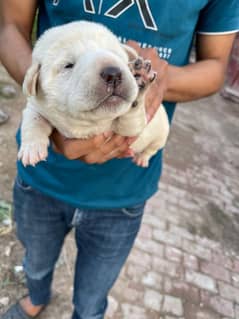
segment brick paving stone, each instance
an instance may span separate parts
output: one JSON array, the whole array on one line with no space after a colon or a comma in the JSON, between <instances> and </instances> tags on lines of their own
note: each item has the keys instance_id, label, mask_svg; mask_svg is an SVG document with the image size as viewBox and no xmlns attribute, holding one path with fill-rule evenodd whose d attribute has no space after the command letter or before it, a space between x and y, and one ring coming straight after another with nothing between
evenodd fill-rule
<instances>
[{"instance_id":1,"label":"brick paving stone","mask_svg":"<svg viewBox=\"0 0 239 319\"><path fill-rule=\"evenodd\" d=\"M230 317L230 318L234 318L235 314L234 310L234 306L232 302L228 301L217 296L212 298L210 303L213 309L217 311L219 314Z\"/></svg>"},{"instance_id":2,"label":"brick paving stone","mask_svg":"<svg viewBox=\"0 0 239 319\"><path fill-rule=\"evenodd\" d=\"M239 273L232 273L232 282L233 286L237 287L238 289L239 287Z\"/></svg>"},{"instance_id":3,"label":"brick paving stone","mask_svg":"<svg viewBox=\"0 0 239 319\"><path fill-rule=\"evenodd\" d=\"M182 255L182 251L174 247L168 246L166 246L166 253L165 251L166 257L167 259L174 262L180 263L182 259L183 253Z\"/></svg>"},{"instance_id":4,"label":"brick paving stone","mask_svg":"<svg viewBox=\"0 0 239 319\"><path fill-rule=\"evenodd\" d=\"M183 305L181 299L166 295L165 297L164 295L164 299L162 308L162 312L165 313L174 315L179 316L183 316Z\"/></svg>"},{"instance_id":5,"label":"brick paving stone","mask_svg":"<svg viewBox=\"0 0 239 319\"><path fill-rule=\"evenodd\" d=\"M155 272L151 271L147 273L142 277L142 283L146 286L151 287L157 290L162 290L163 284L163 277L157 273Z\"/></svg>"},{"instance_id":6,"label":"brick paving stone","mask_svg":"<svg viewBox=\"0 0 239 319\"><path fill-rule=\"evenodd\" d=\"M212 261L220 266L222 266L222 264L225 268L230 269L232 270L233 268L233 263L231 258L227 256L223 255L222 251L212 252Z\"/></svg>"},{"instance_id":7,"label":"brick paving stone","mask_svg":"<svg viewBox=\"0 0 239 319\"><path fill-rule=\"evenodd\" d=\"M180 225L181 221L181 217L178 215L178 211L179 209L178 205L168 205L165 210L161 213L163 219L165 219L169 224L169 222L176 225ZM152 213L155 215L156 215L156 212L153 211Z\"/></svg>"},{"instance_id":8,"label":"brick paving stone","mask_svg":"<svg viewBox=\"0 0 239 319\"><path fill-rule=\"evenodd\" d=\"M150 200L148 200L145 206L144 210L144 214L143 219L148 215L151 215L152 214L153 206L151 204Z\"/></svg>"},{"instance_id":9,"label":"brick paving stone","mask_svg":"<svg viewBox=\"0 0 239 319\"><path fill-rule=\"evenodd\" d=\"M145 307L158 312L160 311L163 298L163 296L159 293L153 290L146 290L145 292L144 299L144 303Z\"/></svg>"},{"instance_id":10,"label":"brick paving stone","mask_svg":"<svg viewBox=\"0 0 239 319\"><path fill-rule=\"evenodd\" d=\"M187 270L186 273L186 281L195 285L200 288L205 289L212 292L216 293L217 291L216 284L215 280L210 277L206 275L201 274L201 273L190 270Z\"/></svg>"},{"instance_id":11,"label":"brick paving stone","mask_svg":"<svg viewBox=\"0 0 239 319\"><path fill-rule=\"evenodd\" d=\"M109 296L108 299L108 305L106 315L106 317L110 318L114 318L115 314L117 311L119 307L119 304L117 300L111 296Z\"/></svg>"},{"instance_id":12,"label":"brick paving stone","mask_svg":"<svg viewBox=\"0 0 239 319\"><path fill-rule=\"evenodd\" d=\"M134 264L134 265L130 263L127 268L127 270L126 272L128 276L132 281L138 283L136 282L141 282L141 278L147 271L148 270L144 267L137 265Z\"/></svg>"},{"instance_id":13,"label":"brick paving stone","mask_svg":"<svg viewBox=\"0 0 239 319\"><path fill-rule=\"evenodd\" d=\"M129 261L136 265L139 265L146 268L147 269L151 269L151 256L148 254L137 249L134 249L131 253L129 259Z\"/></svg>"},{"instance_id":14,"label":"brick paving stone","mask_svg":"<svg viewBox=\"0 0 239 319\"><path fill-rule=\"evenodd\" d=\"M171 232L165 231L164 231L156 229L156 230L153 231L153 237L154 239L163 243L171 245L177 247L181 247L182 240L181 239L178 235L170 233Z\"/></svg>"},{"instance_id":15,"label":"brick paving stone","mask_svg":"<svg viewBox=\"0 0 239 319\"><path fill-rule=\"evenodd\" d=\"M162 219L159 217L157 217L151 214L146 214L148 213L144 214L143 221L144 224L152 226L158 229L160 229L165 230L167 226L167 224L166 220Z\"/></svg>"},{"instance_id":16,"label":"brick paving stone","mask_svg":"<svg viewBox=\"0 0 239 319\"><path fill-rule=\"evenodd\" d=\"M220 243L204 237L199 237L201 236L196 235L195 238L198 244L204 246L213 250L217 250L222 248L221 247Z\"/></svg>"},{"instance_id":17,"label":"brick paving stone","mask_svg":"<svg viewBox=\"0 0 239 319\"><path fill-rule=\"evenodd\" d=\"M198 206L197 203L193 202L194 201L190 201L186 199L180 199L179 202L179 206L186 210L197 211Z\"/></svg>"},{"instance_id":18,"label":"brick paving stone","mask_svg":"<svg viewBox=\"0 0 239 319\"><path fill-rule=\"evenodd\" d=\"M187 191L184 190L179 188L172 185L168 185L167 190L169 194L170 192L170 196L176 197L179 198L185 198L187 194Z\"/></svg>"},{"instance_id":19,"label":"brick paving stone","mask_svg":"<svg viewBox=\"0 0 239 319\"><path fill-rule=\"evenodd\" d=\"M195 236L185 229L185 228L171 224L170 223L169 231L183 238L187 238L186 239L194 241L195 240Z\"/></svg>"},{"instance_id":20,"label":"brick paving stone","mask_svg":"<svg viewBox=\"0 0 239 319\"><path fill-rule=\"evenodd\" d=\"M235 310L236 315L235 313L235 319L238 319L239 317L239 305L236 305Z\"/></svg>"},{"instance_id":21,"label":"brick paving stone","mask_svg":"<svg viewBox=\"0 0 239 319\"><path fill-rule=\"evenodd\" d=\"M148 319L146 312L146 310L142 307L137 306L126 303L123 303L122 306L123 318L121 319Z\"/></svg>"},{"instance_id":22,"label":"brick paving stone","mask_svg":"<svg viewBox=\"0 0 239 319\"><path fill-rule=\"evenodd\" d=\"M199 268L199 264L198 259L196 256L185 253L184 254L184 266L189 269L196 270L200 269Z\"/></svg>"},{"instance_id":23,"label":"brick paving stone","mask_svg":"<svg viewBox=\"0 0 239 319\"><path fill-rule=\"evenodd\" d=\"M222 282L218 282L219 290L221 296L228 300L234 301L238 303L239 303L239 289L232 286L224 283Z\"/></svg>"},{"instance_id":24,"label":"brick paving stone","mask_svg":"<svg viewBox=\"0 0 239 319\"><path fill-rule=\"evenodd\" d=\"M196 317L192 318L192 317L187 318L190 319L221 319L217 313L207 310L199 310L198 312L197 310Z\"/></svg>"},{"instance_id":25,"label":"brick paving stone","mask_svg":"<svg viewBox=\"0 0 239 319\"><path fill-rule=\"evenodd\" d=\"M179 198L170 194L170 195L167 199L170 206L178 206L179 200Z\"/></svg>"},{"instance_id":26,"label":"brick paving stone","mask_svg":"<svg viewBox=\"0 0 239 319\"><path fill-rule=\"evenodd\" d=\"M162 277L164 278L163 287L165 293L170 294L172 293L173 289L173 283L172 279L166 276Z\"/></svg>"},{"instance_id":27,"label":"brick paving stone","mask_svg":"<svg viewBox=\"0 0 239 319\"><path fill-rule=\"evenodd\" d=\"M182 270L180 265L167 261L160 258L156 257L153 256L152 260L153 266L154 271L165 274L171 277L180 277Z\"/></svg>"},{"instance_id":28,"label":"brick paving stone","mask_svg":"<svg viewBox=\"0 0 239 319\"><path fill-rule=\"evenodd\" d=\"M140 289L135 289L131 287L127 286L129 287L125 287L123 294L123 299L130 302L134 302L135 303L136 301L140 301L143 297L143 291L141 286Z\"/></svg>"},{"instance_id":29,"label":"brick paving stone","mask_svg":"<svg viewBox=\"0 0 239 319\"><path fill-rule=\"evenodd\" d=\"M215 296L215 294L209 291L204 290L200 290L200 306L203 307L204 307L204 303L207 304L208 304L211 297Z\"/></svg>"},{"instance_id":30,"label":"brick paving stone","mask_svg":"<svg viewBox=\"0 0 239 319\"><path fill-rule=\"evenodd\" d=\"M150 239L142 238L138 237L135 242L135 247L146 252L150 254L153 254L157 256L162 257L164 253L164 246L161 244L157 242Z\"/></svg>"},{"instance_id":31,"label":"brick paving stone","mask_svg":"<svg viewBox=\"0 0 239 319\"><path fill-rule=\"evenodd\" d=\"M202 291L201 294L201 300L204 306L210 307L211 309L215 310L218 314L232 318L235 316L234 305L232 301L224 300L226 299L219 297L221 296L214 296L204 291ZM234 318L237 319L237 318L238 317Z\"/></svg>"},{"instance_id":32,"label":"brick paving stone","mask_svg":"<svg viewBox=\"0 0 239 319\"><path fill-rule=\"evenodd\" d=\"M159 192L163 191L168 192L168 183L166 183L162 180L159 185ZM165 170L167 170L167 164L165 164Z\"/></svg>"},{"instance_id":33,"label":"brick paving stone","mask_svg":"<svg viewBox=\"0 0 239 319\"><path fill-rule=\"evenodd\" d=\"M234 271L239 273L239 259L235 259L233 263L233 269Z\"/></svg>"},{"instance_id":34,"label":"brick paving stone","mask_svg":"<svg viewBox=\"0 0 239 319\"><path fill-rule=\"evenodd\" d=\"M203 259L205 259L211 261L212 256L211 255L211 250L209 249L194 243L194 242L189 241L185 239L183 241L182 249L191 254L195 255L200 258Z\"/></svg>"},{"instance_id":35,"label":"brick paving stone","mask_svg":"<svg viewBox=\"0 0 239 319\"><path fill-rule=\"evenodd\" d=\"M223 267L215 264L203 261L202 261L200 265L200 268L202 272L211 276L212 278L221 280L226 282L230 282L230 272Z\"/></svg>"},{"instance_id":36,"label":"brick paving stone","mask_svg":"<svg viewBox=\"0 0 239 319\"><path fill-rule=\"evenodd\" d=\"M144 238L151 239L153 235L153 230L151 226L143 223L141 226L138 236L140 238Z\"/></svg>"},{"instance_id":37,"label":"brick paving stone","mask_svg":"<svg viewBox=\"0 0 239 319\"><path fill-rule=\"evenodd\" d=\"M114 286L113 287L112 291L118 296L123 295L125 287L127 287L128 283L127 280L125 280L120 277L119 277L116 282Z\"/></svg>"},{"instance_id":38,"label":"brick paving stone","mask_svg":"<svg viewBox=\"0 0 239 319\"><path fill-rule=\"evenodd\" d=\"M169 280L167 277L164 282L164 291L168 294L178 297L179 297L183 300L187 300L192 302L193 303L200 303L200 298L199 289L181 280L181 281L173 279L174 280Z\"/></svg>"},{"instance_id":39,"label":"brick paving stone","mask_svg":"<svg viewBox=\"0 0 239 319\"><path fill-rule=\"evenodd\" d=\"M161 196L162 198L160 201L157 197L157 194L149 200L150 206L152 207L152 211L150 212L156 212L156 215L159 217L163 217L161 218L165 219L165 217L162 213L162 210L166 209L165 208L165 201L163 197ZM162 195L162 191L161 194Z\"/></svg>"}]
</instances>

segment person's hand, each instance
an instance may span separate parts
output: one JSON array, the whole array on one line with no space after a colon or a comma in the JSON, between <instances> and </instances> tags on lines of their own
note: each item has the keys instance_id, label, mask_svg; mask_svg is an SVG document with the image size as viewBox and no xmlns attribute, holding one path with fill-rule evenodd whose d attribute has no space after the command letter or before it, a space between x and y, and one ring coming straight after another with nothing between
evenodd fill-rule
<instances>
[{"instance_id":1,"label":"person's hand","mask_svg":"<svg viewBox=\"0 0 239 319\"><path fill-rule=\"evenodd\" d=\"M130 138L124 137L111 133L112 132L98 135L94 137L87 139L67 139L63 136L55 129L52 134L51 139L53 142L54 148L57 152L61 153L66 157L71 160L78 159L83 161L89 164L100 164L105 162L113 158L119 158L130 157L134 155L132 151L129 149L130 145L134 142L136 138Z\"/></svg>"},{"instance_id":2,"label":"person's hand","mask_svg":"<svg viewBox=\"0 0 239 319\"><path fill-rule=\"evenodd\" d=\"M152 65L152 69L157 72L157 76L152 84L146 94L146 111L149 122L156 112L160 105L163 99L165 93L167 89L168 64L165 60L159 58L157 51L153 48L146 48L142 49L136 42L132 41L128 41L127 44L136 50L137 52L142 58L150 60Z\"/></svg>"}]
</instances>

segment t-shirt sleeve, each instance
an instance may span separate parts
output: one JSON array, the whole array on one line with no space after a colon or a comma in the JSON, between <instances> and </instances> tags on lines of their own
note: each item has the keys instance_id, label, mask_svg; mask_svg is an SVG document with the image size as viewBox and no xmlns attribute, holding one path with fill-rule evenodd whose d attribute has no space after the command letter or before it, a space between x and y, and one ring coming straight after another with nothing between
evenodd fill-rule
<instances>
[{"instance_id":1,"label":"t-shirt sleeve","mask_svg":"<svg viewBox=\"0 0 239 319\"><path fill-rule=\"evenodd\" d=\"M199 33L226 33L235 32L239 31L239 0L210 0L206 6L201 10L196 30Z\"/></svg>"}]
</instances>

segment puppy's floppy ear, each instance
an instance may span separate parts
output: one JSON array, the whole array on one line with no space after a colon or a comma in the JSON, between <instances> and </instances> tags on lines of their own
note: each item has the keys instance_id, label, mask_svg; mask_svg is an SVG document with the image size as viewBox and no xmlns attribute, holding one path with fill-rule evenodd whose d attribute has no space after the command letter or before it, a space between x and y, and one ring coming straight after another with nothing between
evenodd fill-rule
<instances>
[{"instance_id":1,"label":"puppy's floppy ear","mask_svg":"<svg viewBox=\"0 0 239 319\"><path fill-rule=\"evenodd\" d=\"M24 79L23 86L23 93L27 96L36 96L37 94L37 90L40 72L40 64L38 63L33 63L27 71Z\"/></svg>"},{"instance_id":2,"label":"puppy's floppy ear","mask_svg":"<svg viewBox=\"0 0 239 319\"><path fill-rule=\"evenodd\" d=\"M136 50L130 46L129 46L125 44L121 44L126 53L127 53L129 60L130 61L137 59L139 55L138 54Z\"/></svg>"}]
</instances>

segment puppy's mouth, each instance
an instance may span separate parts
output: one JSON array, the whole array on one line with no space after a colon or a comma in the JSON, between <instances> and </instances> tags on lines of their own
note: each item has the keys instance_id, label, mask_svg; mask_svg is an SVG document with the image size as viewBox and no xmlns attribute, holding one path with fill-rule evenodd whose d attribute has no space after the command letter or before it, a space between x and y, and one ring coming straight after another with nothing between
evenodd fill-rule
<instances>
[{"instance_id":1,"label":"puppy's mouth","mask_svg":"<svg viewBox=\"0 0 239 319\"><path fill-rule=\"evenodd\" d=\"M119 106L122 102L127 102L127 97L122 94L118 93L114 91L110 91L107 95L104 96L102 100L98 102L97 108L102 107L115 107Z\"/></svg>"},{"instance_id":2,"label":"puppy's mouth","mask_svg":"<svg viewBox=\"0 0 239 319\"><path fill-rule=\"evenodd\" d=\"M117 94L113 94L109 96L105 99L106 104L107 103L117 104L119 103L123 100L125 101L126 99L122 96Z\"/></svg>"}]
</instances>

